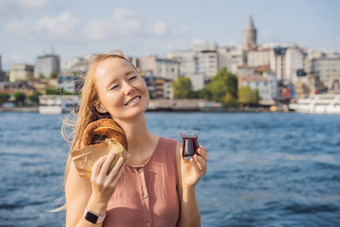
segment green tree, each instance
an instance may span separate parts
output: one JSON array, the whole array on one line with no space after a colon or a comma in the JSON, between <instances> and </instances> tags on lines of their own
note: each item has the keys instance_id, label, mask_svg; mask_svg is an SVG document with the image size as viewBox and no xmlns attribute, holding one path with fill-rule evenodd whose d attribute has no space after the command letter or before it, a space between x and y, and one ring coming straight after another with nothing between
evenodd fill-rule
<instances>
[{"instance_id":1,"label":"green tree","mask_svg":"<svg viewBox=\"0 0 340 227\"><path fill-rule=\"evenodd\" d=\"M39 73L39 79L42 79L46 77L41 73Z\"/></svg>"},{"instance_id":2,"label":"green tree","mask_svg":"<svg viewBox=\"0 0 340 227\"><path fill-rule=\"evenodd\" d=\"M172 82L172 85L174 94L174 98L177 99L193 98L193 90L191 80L187 77L180 77L176 82Z\"/></svg>"},{"instance_id":3,"label":"green tree","mask_svg":"<svg viewBox=\"0 0 340 227\"><path fill-rule=\"evenodd\" d=\"M224 95L225 96L228 92L233 98L237 99L237 92L238 80L237 76L227 71L226 67L222 67L212 79L212 81L208 84L207 89L211 95L211 99L218 102L223 102Z\"/></svg>"},{"instance_id":4,"label":"green tree","mask_svg":"<svg viewBox=\"0 0 340 227\"><path fill-rule=\"evenodd\" d=\"M9 100L10 96L9 94L5 93L0 93L0 105L1 105Z\"/></svg>"},{"instance_id":5,"label":"green tree","mask_svg":"<svg viewBox=\"0 0 340 227\"><path fill-rule=\"evenodd\" d=\"M259 90L256 88L257 89L253 90L253 103L254 105L258 105L260 101L262 98L260 97Z\"/></svg>"},{"instance_id":6,"label":"green tree","mask_svg":"<svg viewBox=\"0 0 340 227\"><path fill-rule=\"evenodd\" d=\"M56 72L52 72L50 75L50 79L51 77L53 79L58 77L58 74Z\"/></svg>"},{"instance_id":7,"label":"green tree","mask_svg":"<svg viewBox=\"0 0 340 227\"><path fill-rule=\"evenodd\" d=\"M19 92L14 93L15 103L20 104L24 104L24 103L26 99L26 95L22 92L18 91Z\"/></svg>"},{"instance_id":8,"label":"green tree","mask_svg":"<svg viewBox=\"0 0 340 227\"><path fill-rule=\"evenodd\" d=\"M32 95L29 96L29 100L36 104L40 103L39 102L39 96L42 94L40 92L36 91L34 91Z\"/></svg>"},{"instance_id":9,"label":"green tree","mask_svg":"<svg viewBox=\"0 0 340 227\"><path fill-rule=\"evenodd\" d=\"M238 93L239 97L239 102L240 104L249 105L258 105L258 104L261 99L259 92L257 88L253 90L248 86L245 86L241 88Z\"/></svg>"},{"instance_id":10,"label":"green tree","mask_svg":"<svg viewBox=\"0 0 340 227\"><path fill-rule=\"evenodd\" d=\"M46 90L46 95L60 95L60 90L55 88L49 87L47 87Z\"/></svg>"},{"instance_id":11,"label":"green tree","mask_svg":"<svg viewBox=\"0 0 340 227\"><path fill-rule=\"evenodd\" d=\"M230 108L234 108L237 107L238 104L236 99L229 93L227 93L223 98L223 103L224 107Z\"/></svg>"}]
</instances>

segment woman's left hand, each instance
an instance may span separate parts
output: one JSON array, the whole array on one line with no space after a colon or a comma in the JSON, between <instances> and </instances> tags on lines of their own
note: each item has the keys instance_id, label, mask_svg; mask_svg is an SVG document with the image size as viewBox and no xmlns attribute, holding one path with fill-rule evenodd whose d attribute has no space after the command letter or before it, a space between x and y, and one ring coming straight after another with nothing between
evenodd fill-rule
<instances>
[{"instance_id":1,"label":"woman's left hand","mask_svg":"<svg viewBox=\"0 0 340 227\"><path fill-rule=\"evenodd\" d=\"M183 148L181 148L181 169L182 183L184 187L193 187L197 184L200 179L207 171L207 153L205 147L204 147L200 145L197 151L199 155L195 154L194 158L190 158L190 160L185 160L182 155L183 151Z\"/></svg>"}]
</instances>

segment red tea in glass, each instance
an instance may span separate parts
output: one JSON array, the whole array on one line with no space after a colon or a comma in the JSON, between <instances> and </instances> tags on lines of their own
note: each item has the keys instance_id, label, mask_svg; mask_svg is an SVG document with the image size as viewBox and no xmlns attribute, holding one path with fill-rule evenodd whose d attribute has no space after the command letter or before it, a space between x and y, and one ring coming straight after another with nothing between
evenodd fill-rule
<instances>
[{"instance_id":1,"label":"red tea in glass","mask_svg":"<svg viewBox=\"0 0 340 227\"><path fill-rule=\"evenodd\" d=\"M199 144L197 140L198 138L198 131L184 131L180 133L183 139L183 158L187 160L193 157L195 153L196 155L197 153L197 149L199 148Z\"/></svg>"}]
</instances>

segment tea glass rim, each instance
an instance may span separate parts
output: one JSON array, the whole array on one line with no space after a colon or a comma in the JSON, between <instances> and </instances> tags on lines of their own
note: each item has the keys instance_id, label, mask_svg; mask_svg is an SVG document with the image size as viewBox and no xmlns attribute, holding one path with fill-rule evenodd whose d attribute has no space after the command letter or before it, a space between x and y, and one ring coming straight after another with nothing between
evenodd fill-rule
<instances>
[{"instance_id":1,"label":"tea glass rim","mask_svg":"<svg viewBox=\"0 0 340 227\"><path fill-rule=\"evenodd\" d=\"M189 134L191 136L197 136L198 138L199 131L197 130L183 130L185 131L181 131L180 133L183 138L184 135L184 137Z\"/></svg>"}]
</instances>

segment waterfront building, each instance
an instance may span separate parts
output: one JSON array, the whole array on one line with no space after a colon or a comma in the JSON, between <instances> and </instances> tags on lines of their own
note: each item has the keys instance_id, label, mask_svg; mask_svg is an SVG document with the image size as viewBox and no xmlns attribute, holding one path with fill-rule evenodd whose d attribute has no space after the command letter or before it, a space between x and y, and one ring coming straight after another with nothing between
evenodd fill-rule
<instances>
[{"instance_id":1,"label":"waterfront building","mask_svg":"<svg viewBox=\"0 0 340 227\"><path fill-rule=\"evenodd\" d=\"M145 81L151 98L154 99L173 99L172 80L166 78L156 77L152 75L147 75L143 77Z\"/></svg>"},{"instance_id":2,"label":"waterfront building","mask_svg":"<svg viewBox=\"0 0 340 227\"><path fill-rule=\"evenodd\" d=\"M191 80L191 83L194 91L202 90L205 86L205 76L204 76L201 74L194 74L196 75L191 75L187 77Z\"/></svg>"},{"instance_id":3,"label":"waterfront building","mask_svg":"<svg viewBox=\"0 0 340 227\"><path fill-rule=\"evenodd\" d=\"M262 98L261 103L264 104L273 104L274 100L278 99L279 90L278 86L278 82L276 74L270 70L270 66L268 65L254 67L246 65L238 66L238 73L237 71L238 81L238 89L244 86L248 86L252 89L258 89L261 97Z\"/></svg>"},{"instance_id":4,"label":"waterfront building","mask_svg":"<svg viewBox=\"0 0 340 227\"><path fill-rule=\"evenodd\" d=\"M13 93L19 92L19 91L25 94L27 97L33 93L35 89L26 82L10 82L2 81L4 82L0 82L0 93L6 93L11 95L12 96L15 94Z\"/></svg>"},{"instance_id":5,"label":"waterfront building","mask_svg":"<svg viewBox=\"0 0 340 227\"><path fill-rule=\"evenodd\" d=\"M0 81L5 81L6 79L6 74L2 69L2 63L1 54L0 56Z\"/></svg>"},{"instance_id":6,"label":"waterfront building","mask_svg":"<svg viewBox=\"0 0 340 227\"><path fill-rule=\"evenodd\" d=\"M247 64L250 66L255 66L270 65L271 61L271 59L273 56L273 50L270 48L256 48L258 49L253 49L248 51L247 54Z\"/></svg>"},{"instance_id":7,"label":"waterfront building","mask_svg":"<svg viewBox=\"0 0 340 227\"><path fill-rule=\"evenodd\" d=\"M334 54L332 55L328 54L330 55L320 57L312 60L312 72L316 73L319 77L319 78L328 89L329 90L335 91L339 91L340 89L340 54Z\"/></svg>"},{"instance_id":8,"label":"waterfront building","mask_svg":"<svg viewBox=\"0 0 340 227\"><path fill-rule=\"evenodd\" d=\"M219 60L218 59L217 45L213 43L209 43L211 44L194 45L191 50L186 50L170 53L167 56L167 58L179 62L180 66L180 76L188 76L197 74L201 74L207 77L207 78L211 78L217 73L218 69Z\"/></svg>"},{"instance_id":9,"label":"waterfront building","mask_svg":"<svg viewBox=\"0 0 340 227\"><path fill-rule=\"evenodd\" d=\"M171 80L177 80L179 76L180 66L179 67L179 62L176 61L171 59L167 59L159 58L156 56L142 56L144 57L131 58L130 60L137 68L140 72L142 75L146 74Z\"/></svg>"},{"instance_id":10,"label":"waterfront building","mask_svg":"<svg viewBox=\"0 0 340 227\"><path fill-rule=\"evenodd\" d=\"M49 54L47 55L40 56L36 59L34 69L34 77L37 78L42 77L49 78L53 75L58 75L60 72L60 61L59 56L53 54Z\"/></svg>"},{"instance_id":11,"label":"waterfront building","mask_svg":"<svg viewBox=\"0 0 340 227\"><path fill-rule=\"evenodd\" d=\"M72 74L81 74L87 71L87 61L83 58L77 57L67 61L61 61L60 68L61 68L61 72L63 75Z\"/></svg>"},{"instance_id":12,"label":"waterfront building","mask_svg":"<svg viewBox=\"0 0 340 227\"><path fill-rule=\"evenodd\" d=\"M260 97L261 97L261 104L273 105L278 96L278 90L276 77L275 73L271 72L265 72L262 76L258 75L255 75L238 77L238 89L239 89L244 86L248 86L253 90L258 89Z\"/></svg>"},{"instance_id":13,"label":"waterfront building","mask_svg":"<svg viewBox=\"0 0 340 227\"><path fill-rule=\"evenodd\" d=\"M26 81L31 78L33 77L33 71L34 69L33 65L21 64L12 64L11 67L9 74L9 81L11 82Z\"/></svg>"},{"instance_id":14,"label":"waterfront building","mask_svg":"<svg viewBox=\"0 0 340 227\"><path fill-rule=\"evenodd\" d=\"M242 50L242 46L235 46L231 47L220 47L217 49L218 57L218 70L226 66L227 70L235 74L236 74L239 66L244 65L244 56L243 58L244 51Z\"/></svg>"}]
</instances>

